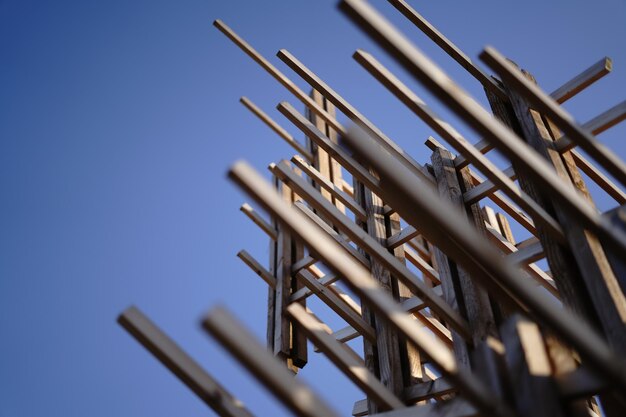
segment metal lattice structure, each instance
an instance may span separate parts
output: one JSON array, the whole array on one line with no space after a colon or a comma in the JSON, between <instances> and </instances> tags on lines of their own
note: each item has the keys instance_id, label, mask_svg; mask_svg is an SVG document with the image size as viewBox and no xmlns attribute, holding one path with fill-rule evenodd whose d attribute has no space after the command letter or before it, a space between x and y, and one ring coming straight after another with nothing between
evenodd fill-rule
<instances>
[{"instance_id":1,"label":"metal lattice structure","mask_svg":"<svg viewBox=\"0 0 626 417\"><path fill-rule=\"evenodd\" d=\"M268 284L267 348L258 343L224 308L212 309L202 326L286 406L298 416L337 416L336 412L297 378L297 371L308 363L307 340L363 391L366 399L355 399L353 415L408 416L626 416L626 192L626 165L594 137L626 118L626 102L620 103L581 126L560 105L611 71L611 60L605 58L548 95L537 85L532 75L489 47L479 57L497 76L488 75L403 0L389 0L396 8L482 84L492 109L489 113L364 0L342 0L340 9L446 106L476 131L482 139L473 145L369 53L358 50L353 58L456 151L455 155L431 136L426 142L432 153L430 162L421 165L290 53L282 49L277 56L312 87L306 94L224 23L216 20L215 26L306 106L305 114L283 101L277 109L307 137L303 145L247 98L240 101L299 153L290 160L270 165L273 184L244 162L233 164L228 176L272 216L269 221L246 203L240 208L270 239L270 259L267 267L243 250L237 255ZM251 416L244 406L133 306L120 315L119 322L221 416ZM317 297L348 324L342 329L331 329L306 307L308 297ZM584 181L592 181L618 203L616 209L604 214L597 210ZM512 165L500 170L486 153L496 148ZM519 242L511 230L525 228L531 237ZM363 350L358 353L345 343L361 337ZM337 121L337 110L353 122L350 128ZM550 270L544 271L536 262L545 259ZM358 301L340 287L345 284L358 297Z\"/></svg>"}]
</instances>

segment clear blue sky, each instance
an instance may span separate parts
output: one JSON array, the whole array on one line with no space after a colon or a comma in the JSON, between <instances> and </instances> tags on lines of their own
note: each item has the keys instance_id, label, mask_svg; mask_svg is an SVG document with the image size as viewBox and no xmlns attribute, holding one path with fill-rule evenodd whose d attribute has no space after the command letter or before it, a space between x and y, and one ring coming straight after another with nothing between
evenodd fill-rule
<instances>
[{"instance_id":1,"label":"clear blue sky","mask_svg":"<svg viewBox=\"0 0 626 417\"><path fill-rule=\"evenodd\" d=\"M265 285L234 256L243 247L265 262L268 240L237 210L246 197L224 178L228 165L242 157L264 172L268 163L292 156L292 151L237 102L245 94L300 138L274 108L281 99L299 105L291 96L210 24L220 17L300 85L306 86L274 56L279 48L287 48L422 162L430 157L422 143L431 132L361 69L350 57L355 48L365 48L387 63L389 59L335 9L336 1L174 1L154 0L68 1L0 0L0 417L211 416L199 400L114 322L118 313L132 303L140 307L258 415L288 415L281 407L199 328L199 318L214 303L224 303L261 338L265 334ZM410 3L473 58L489 43L535 74L540 84L549 92L605 55L614 58L614 73L565 105L583 123L626 97L626 1L618 0L580 1L414 1ZM311 363L302 374L345 415L362 395L322 357L312 354ZM377 6L461 84L484 103L481 87L383 0ZM626 128L620 125L600 138L624 158ZM400 75L420 93L421 87L400 71ZM603 210L610 207L608 200L600 200ZM479 139L470 131L462 129L474 141Z\"/></svg>"}]
</instances>

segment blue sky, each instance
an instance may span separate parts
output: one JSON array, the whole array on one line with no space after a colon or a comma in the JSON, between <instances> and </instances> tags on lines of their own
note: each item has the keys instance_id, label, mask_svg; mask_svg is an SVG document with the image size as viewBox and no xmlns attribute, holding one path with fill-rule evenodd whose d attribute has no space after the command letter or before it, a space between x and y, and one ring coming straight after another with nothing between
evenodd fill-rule
<instances>
[{"instance_id":1,"label":"blue sky","mask_svg":"<svg viewBox=\"0 0 626 417\"><path fill-rule=\"evenodd\" d=\"M238 103L239 96L246 95L295 135L302 138L274 108L280 100L302 106L210 24L219 17L306 90L306 85L274 56L278 49L287 48L421 162L430 158L423 142L431 132L350 58L356 48L366 49L394 69L438 110L443 108L335 9L336 1L98 1L59 1L0 0L0 370L0 417L72 416L193 416L212 415L198 399L115 323L116 315L131 303L137 305L258 415L289 415L198 326L201 315L217 302L227 306L262 339L265 333L266 287L234 254L244 248L265 263L267 256L267 239L237 208L248 199L225 179L226 169L234 160L244 158L264 173L268 163L290 157L294 152ZM534 73L541 86L550 91L606 55L614 59L614 72L565 105L582 123L623 100L626 89L626 1L527 1L409 2L472 58L488 43ZM301 374L345 415L362 395L320 355L311 354L311 362ZM376 6L467 90L485 104L481 86L384 1ZM624 158L626 128L617 126L599 138ZM611 208L609 199L599 198L601 210ZM469 139L477 141L477 136L457 123ZM323 312L331 323L340 326L340 321Z\"/></svg>"}]
</instances>

